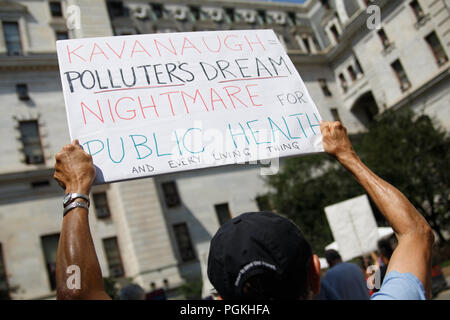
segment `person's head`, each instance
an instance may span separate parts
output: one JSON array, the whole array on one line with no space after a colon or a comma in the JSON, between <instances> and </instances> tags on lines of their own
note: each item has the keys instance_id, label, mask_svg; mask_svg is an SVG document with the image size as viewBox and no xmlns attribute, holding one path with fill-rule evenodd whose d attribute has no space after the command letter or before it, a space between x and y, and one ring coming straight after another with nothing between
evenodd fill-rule
<instances>
[{"instance_id":1,"label":"person's head","mask_svg":"<svg viewBox=\"0 0 450 320\"><path fill-rule=\"evenodd\" d=\"M342 261L342 259L340 255L337 251L333 249L330 249L325 252L325 258L330 268L331 268L337 264L341 263Z\"/></svg>"},{"instance_id":2,"label":"person's head","mask_svg":"<svg viewBox=\"0 0 450 320\"><path fill-rule=\"evenodd\" d=\"M145 300L145 291L139 285L135 284L129 284L122 288L119 295L120 300Z\"/></svg>"},{"instance_id":3,"label":"person's head","mask_svg":"<svg viewBox=\"0 0 450 320\"><path fill-rule=\"evenodd\" d=\"M211 283L223 299L304 299L311 298L319 292L320 282L320 265L318 257L312 254L311 247L297 226L289 220L271 212L253 212L245 213L230 220L220 227L211 242L208 260L208 276Z\"/></svg>"},{"instance_id":4,"label":"person's head","mask_svg":"<svg viewBox=\"0 0 450 320\"><path fill-rule=\"evenodd\" d=\"M380 239L377 244L381 259L382 259L383 263L387 264L389 261L392 255L393 251L390 241L387 239Z\"/></svg>"},{"instance_id":5,"label":"person's head","mask_svg":"<svg viewBox=\"0 0 450 320\"><path fill-rule=\"evenodd\" d=\"M156 286L155 282L151 282L150 284L150 288L153 290L157 289L156 288Z\"/></svg>"}]
</instances>

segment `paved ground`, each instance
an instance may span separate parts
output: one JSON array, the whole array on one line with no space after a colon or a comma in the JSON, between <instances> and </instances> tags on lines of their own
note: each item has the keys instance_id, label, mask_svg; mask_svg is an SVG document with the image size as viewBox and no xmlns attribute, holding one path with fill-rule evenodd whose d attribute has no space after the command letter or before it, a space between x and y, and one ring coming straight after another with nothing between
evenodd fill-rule
<instances>
[{"instance_id":1,"label":"paved ground","mask_svg":"<svg viewBox=\"0 0 450 320\"><path fill-rule=\"evenodd\" d=\"M439 294L434 300L450 300L450 289L449 289L447 290L446 290L440 293Z\"/></svg>"},{"instance_id":2,"label":"paved ground","mask_svg":"<svg viewBox=\"0 0 450 320\"><path fill-rule=\"evenodd\" d=\"M450 300L450 288L439 293L436 298L433 299L435 300ZM450 276L447 276L446 279L447 284L450 286Z\"/></svg>"}]
</instances>

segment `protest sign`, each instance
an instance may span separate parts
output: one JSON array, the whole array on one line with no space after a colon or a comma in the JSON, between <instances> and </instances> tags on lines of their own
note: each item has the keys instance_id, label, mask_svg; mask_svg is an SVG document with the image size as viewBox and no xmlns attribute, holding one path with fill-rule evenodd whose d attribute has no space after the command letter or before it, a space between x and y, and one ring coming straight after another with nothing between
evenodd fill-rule
<instances>
[{"instance_id":1,"label":"protest sign","mask_svg":"<svg viewBox=\"0 0 450 320\"><path fill-rule=\"evenodd\" d=\"M359 256L368 254L372 251L376 250L379 237L379 233L367 195L362 195L324 208L334 238L338 246L340 255L345 262Z\"/></svg>"},{"instance_id":2,"label":"protest sign","mask_svg":"<svg viewBox=\"0 0 450 320\"><path fill-rule=\"evenodd\" d=\"M296 69L272 30L245 30L139 35L65 40L57 41L57 51L71 139L78 139L84 150L90 153L97 168L97 183L125 180L171 172L317 152L323 151L319 123L321 118Z\"/></svg>"}]
</instances>

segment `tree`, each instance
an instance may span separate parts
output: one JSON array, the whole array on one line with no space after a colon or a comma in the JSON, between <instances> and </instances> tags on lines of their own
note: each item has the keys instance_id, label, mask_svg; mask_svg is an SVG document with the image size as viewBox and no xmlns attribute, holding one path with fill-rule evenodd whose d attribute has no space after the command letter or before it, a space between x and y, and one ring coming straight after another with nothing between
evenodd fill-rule
<instances>
[{"instance_id":1,"label":"tree","mask_svg":"<svg viewBox=\"0 0 450 320\"><path fill-rule=\"evenodd\" d=\"M378 122L373 125L368 134L364 135L357 151L364 162L381 177L388 181L402 191L428 222L438 235L440 242L444 244L445 240L442 231L448 229L450 225L449 202L450 198L450 172L449 168L450 158L450 137L448 133L437 125L426 115L415 116L411 110L402 110L402 112L389 112Z\"/></svg>"},{"instance_id":2,"label":"tree","mask_svg":"<svg viewBox=\"0 0 450 320\"><path fill-rule=\"evenodd\" d=\"M403 192L423 215L437 233L442 243L444 242L442 231L449 228L449 188L450 138L446 132L434 124L430 118L424 115L415 116L409 109L395 112L389 111L384 113L380 119L372 125L368 132L350 137L356 151L369 168ZM288 217L298 224L316 252L320 254L324 252L324 246L333 240L324 212L324 207L365 193L349 173L326 154L316 155L287 159L278 175L268 176L265 180L272 189L267 195L273 208ZM372 204L377 222L384 223L376 207Z\"/></svg>"},{"instance_id":3,"label":"tree","mask_svg":"<svg viewBox=\"0 0 450 320\"><path fill-rule=\"evenodd\" d=\"M112 277L103 277L104 289L107 294L114 300L118 300L119 299L119 295L118 284L117 279Z\"/></svg>"},{"instance_id":4,"label":"tree","mask_svg":"<svg viewBox=\"0 0 450 320\"><path fill-rule=\"evenodd\" d=\"M191 278L193 279L188 279L178 288L178 292L187 299L190 300L201 300L202 288L203 283L201 279L197 278Z\"/></svg>"}]
</instances>

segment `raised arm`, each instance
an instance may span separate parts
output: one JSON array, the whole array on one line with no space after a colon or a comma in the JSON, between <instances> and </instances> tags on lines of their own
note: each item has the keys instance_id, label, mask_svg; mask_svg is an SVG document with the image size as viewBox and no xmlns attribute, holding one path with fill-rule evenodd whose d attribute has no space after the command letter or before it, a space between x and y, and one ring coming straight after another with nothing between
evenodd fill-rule
<instances>
[{"instance_id":1,"label":"raised arm","mask_svg":"<svg viewBox=\"0 0 450 320\"><path fill-rule=\"evenodd\" d=\"M363 164L353 149L344 126L339 122L322 122L320 127L323 135L323 146L325 151L337 159L347 170L351 172L359 183L363 186L393 229L398 240L398 245L394 251L389 263L387 273L394 270L401 273L409 272L417 277L423 285L429 298L431 291L431 250L434 240L434 236L430 227L423 217L400 191L376 175Z\"/></svg>"},{"instance_id":2,"label":"raised arm","mask_svg":"<svg viewBox=\"0 0 450 320\"><path fill-rule=\"evenodd\" d=\"M111 299L104 291L102 273L99 265L89 227L88 212L85 208L76 208L69 211L63 219L62 228L57 252L56 269L57 299ZM61 152L56 155L56 160L54 177L67 193L80 193L88 196L95 176L95 169L93 165L91 156L83 151L77 140L71 144L67 145L62 148ZM80 279L80 285L78 289L76 283L71 283L72 278L69 278L79 271ZM86 203L86 200L74 199L77 201ZM68 269L71 266L75 266Z\"/></svg>"}]
</instances>

